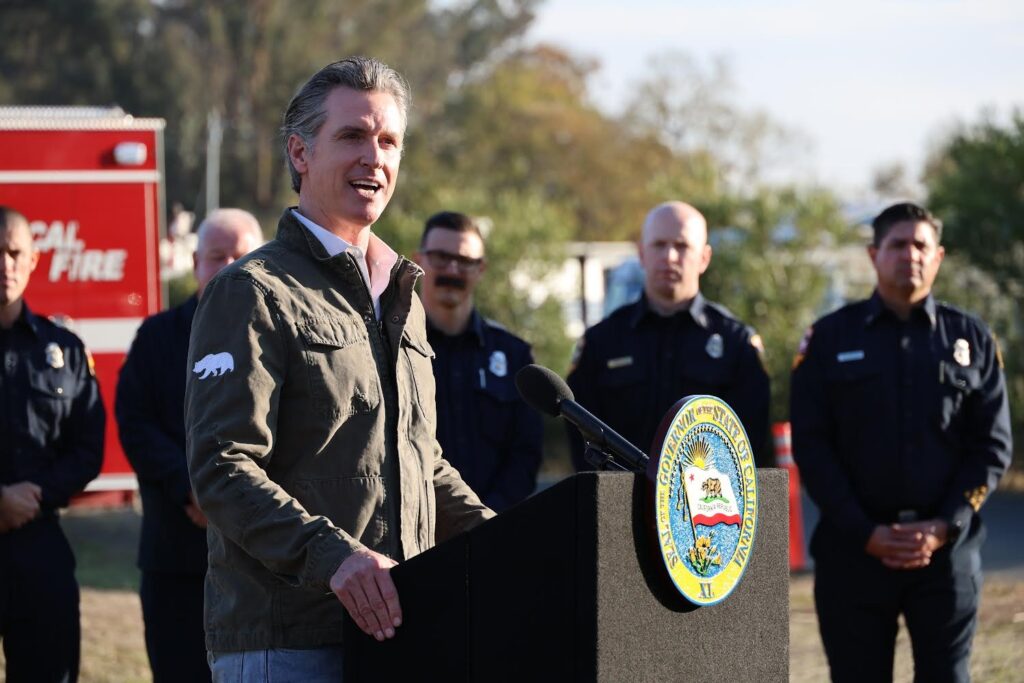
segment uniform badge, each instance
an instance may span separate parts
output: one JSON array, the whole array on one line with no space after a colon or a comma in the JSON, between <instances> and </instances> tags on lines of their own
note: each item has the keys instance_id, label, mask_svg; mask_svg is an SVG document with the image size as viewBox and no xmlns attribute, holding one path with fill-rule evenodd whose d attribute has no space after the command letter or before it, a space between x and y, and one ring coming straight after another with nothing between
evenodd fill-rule
<instances>
[{"instance_id":1,"label":"uniform badge","mask_svg":"<svg viewBox=\"0 0 1024 683\"><path fill-rule=\"evenodd\" d=\"M234 365L233 358L230 353L224 352L213 354L208 354L194 364L193 373L200 375L198 379L202 380L212 376L220 376L226 373L234 370Z\"/></svg>"},{"instance_id":2,"label":"uniform badge","mask_svg":"<svg viewBox=\"0 0 1024 683\"><path fill-rule=\"evenodd\" d=\"M52 342L47 344L44 351L47 364L54 369L58 369L63 368L65 364L63 351L58 344Z\"/></svg>"},{"instance_id":3,"label":"uniform badge","mask_svg":"<svg viewBox=\"0 0 1024 683\"><path fill-rule=\"evenodd\" d=\"M715 604L727 598L740 581L752 554L757 518L757 485L751 448L744 428L737 416L725 402L712 395L688 396L676 404L663 421L655 445L660 448L650 462L647 476L654 481L654 535L666 569L677 590L689 601L697 606Z\"/></svg>"},{"instance_id":4,"label":"uniform badge","mask_svg":"<svg viewBox=\"0 0 1024 683\"><path fill-rule=\"evenodd\" d=\"M953 357L956 363L963 367L966 367L970 365L970 346L966 339L961 338L954 341L953 353Z\"/></svg>"},{"instance_id":5,"label":"uniform badge","mask_svg":"<svg viewBox=\"0 0 1024 683\"><path fill-rule=\"evenodd\" d=\"M706 345L706 351L709 356L714 359L719 359L723 356L724 346L722 336L717 333L713 333L709 338Z\"/></svg>"},{"instance_id":6,"label":"uniform badge","mask_svg":"<svg viewBox=\"0 0 1024 683\"><path fill-rule=\"evenodd\" d=\"M507 375L508 369L507 358L503 351L497 350L491 354L489 361L489 369L491 373L498 377L503 377Z\"/></svg>"}]
</instances>

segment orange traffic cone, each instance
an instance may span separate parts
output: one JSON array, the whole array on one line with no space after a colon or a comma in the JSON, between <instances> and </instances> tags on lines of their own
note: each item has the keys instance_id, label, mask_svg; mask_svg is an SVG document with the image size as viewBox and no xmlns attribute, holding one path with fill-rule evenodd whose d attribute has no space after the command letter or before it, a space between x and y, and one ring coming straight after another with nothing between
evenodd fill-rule
<instances>
[{"instance_id":1,"label":"orange traffic cone","mask_svg":"<svg viewBox=\"0 0 1024 683\"><path fill-rule=\"evenodd\" d=\"M778 467L786 469L789 473L789 565L791 571L799 571L806 568L802 515L801 490L799 473L792 455L791 426L789 422L773 423L772 430L776 456L776 463Z\"/></svg>"}]
</instances>

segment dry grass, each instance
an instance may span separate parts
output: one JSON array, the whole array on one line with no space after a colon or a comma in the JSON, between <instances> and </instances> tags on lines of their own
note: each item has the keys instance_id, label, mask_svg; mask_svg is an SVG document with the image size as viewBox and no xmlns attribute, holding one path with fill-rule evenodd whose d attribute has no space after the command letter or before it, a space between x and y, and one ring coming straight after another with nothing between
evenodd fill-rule
<instances>
[{"instance_id":1,"label":"dry grass","mask_svg":"<svg viewBox=\"0 0 1024 683\"><path fill-rule=\"evenodd\" d=\"M138 525L137 513L131 510L99 513L76 513L67 517L64 525L79 557L79 578L82 584L82 649L81 682L86 683L130 683L150 680L144 645L140 606L136 591L138 578L133 564ZM1024 582L1006 574L986 576L981 603L979 632L975 641L971 668L974 680L995 683L1018 681L1024 666ZM790 584L791 682L828 681L828 669L818 635L809 575L793 577ZM912 667L906 631L901 629L897 649L895 682L912 681ZM6 678L0 673L0 683ZM3 660L0 654L0 672Z\"/></svg>"},{"instance_id":2,"label":"dry grass","mask_svg":"<svg viewBox=\"0 0 1024 683\"><path fill-rule=\"evenodd\" d=\"M972 679L986 683L1008 683L1021 680L1021 673L1024 669L1024 594L1024 583L1004 575L986 576L979 612L979 630L974 642L971 665ZM792 578L790 585L791 610L790 625L791 648L790 665L790 682L808 683L828 680L828 667L818 634L812 594L812 579L807 575ZM905 628L901 625L897 641L894 683L913 681L913 668L909 639Z\"/></svg>"},{"instance_id":3,"label":"dry grass","mask_svg":"<svg viewBox=\"0 0 1024 683\"><path fill-rule=\"evenodd\" d=\"M82 635L82 655L80 680L86 682L134 683L152 680L145 650L140 602L137 593L117 590L101 590L85 588L82 592L81 609Z\"/></svg>"}]
</instances>

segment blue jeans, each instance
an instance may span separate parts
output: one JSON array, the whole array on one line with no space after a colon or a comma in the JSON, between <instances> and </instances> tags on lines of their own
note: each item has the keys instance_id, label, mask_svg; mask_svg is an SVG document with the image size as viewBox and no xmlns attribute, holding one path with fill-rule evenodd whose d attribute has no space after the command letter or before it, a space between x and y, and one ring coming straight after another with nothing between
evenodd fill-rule
<instances>
[{"instance_id":1,"label":"blue jeans","mask_svg":"<svg viewBox=\"0 0 1024 683\"><path fill-rule=\"evenodd\" d=\"M235 652L209 652L208 659L214 683L317 683L321 681L335 683L342 681L343 667L342 646L337 645L310 649L276 649Z\"/></svg>"}]
</instances>

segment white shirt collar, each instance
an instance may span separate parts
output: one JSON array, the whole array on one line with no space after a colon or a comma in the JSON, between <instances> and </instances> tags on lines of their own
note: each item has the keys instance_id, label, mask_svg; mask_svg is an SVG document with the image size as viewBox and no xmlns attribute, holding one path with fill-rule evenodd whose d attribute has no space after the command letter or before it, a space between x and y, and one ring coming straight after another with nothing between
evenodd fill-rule
<instances>
[{"instance_id":1,"label":"white shirt collar","mask_svg":"<svg viewBox=\"0 0 1024 683\"><path fill-rule=\"evenodd\" d=\"M362 255L362 250L335 234L327 230L306 217L293 208L291 212L318 240L326 250L329 256L333 257L352 248L358 249L358 255Z\"/></svg>"},{"instance_id":2,"label":"white shirt collar","mask_svg":"<svg viewBox=\"0 0 1024 683\"><path fill-rule=\"evenodd\" d=\"M370 292L376 314L379 320L381 314L380 299L389 282L391 269L398 260L398 254L371 232L366 252L357 246L350 243L307 218L293 208L292 213L318 240L324 247L330 257L350 250L356 260L363 278ZM368 257L373 259L374 271L371 276L367 262Z\"/></svg>"}]
</instances>

